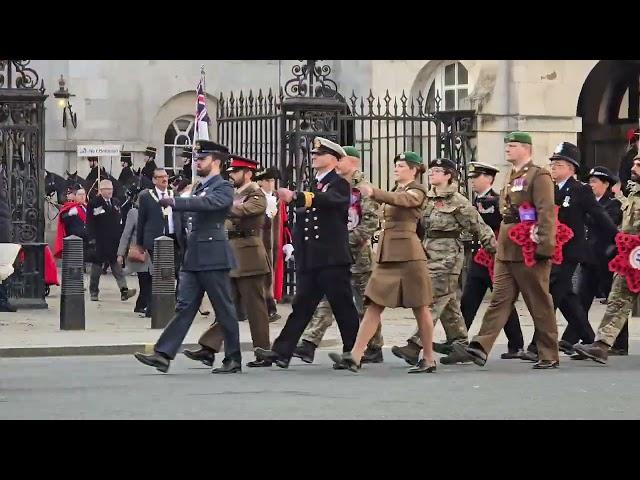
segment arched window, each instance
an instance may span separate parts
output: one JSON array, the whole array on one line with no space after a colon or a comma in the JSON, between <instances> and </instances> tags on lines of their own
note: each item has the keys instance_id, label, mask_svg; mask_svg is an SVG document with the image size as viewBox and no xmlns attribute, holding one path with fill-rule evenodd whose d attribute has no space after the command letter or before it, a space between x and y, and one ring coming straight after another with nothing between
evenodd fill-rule
<instances>
[{"instance_id":1,"label":"arched window","mask_svg":"<svg viewBox=\"0 0 640 480\"><path fill-rule=\"evenodd\" d=\"M440 99L440 110L458 110L468 108L467 98L469 93L469 88L468 71L461 62L444 62L437 70L431 83L427 96L427 106L430 111L435 111L435 103L436 91L439 95Z\"/></svg>"},{"instance_id":2,"label":"arched window","mask_svg":"<svg viewBox=\"0 0 640 480\"><path fill-rule=\"evenodd\" d=\"M195 115L185 115L174 120L169 126L166 131L164 141L164 166L167 168L173 168L176 173L182 169L183 162L181 160L181 155L183 147L193 144Z\"/></svg>"}]
</instances>

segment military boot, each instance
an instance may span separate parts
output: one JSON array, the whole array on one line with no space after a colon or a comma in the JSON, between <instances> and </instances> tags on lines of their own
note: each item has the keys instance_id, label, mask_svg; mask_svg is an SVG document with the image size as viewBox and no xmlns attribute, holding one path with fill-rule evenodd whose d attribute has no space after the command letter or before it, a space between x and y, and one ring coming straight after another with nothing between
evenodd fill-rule
<instances>
[{"instance_id":1,"label":"military boot","mask_svg":"<svg viewBox=\"0 0 640 480\"><path fill-rule=\"evenodd\" d=\"M604 343L596 340L593 344L578 344L574 345L576 352L582 354L588 358L593 360L598 363L605 364L607 363L608 354L609 346Z\"/></svg>"},{"instance_id":2,"label":"military boot","mask_svg":"<svg viewBox=\"0 0 640 480\"><path fill-rule=\"evenodd\" d=\"M393 354L397 357L403 359L407 363L412 366L418 365L419 359L419 355L421 350L420 346L413 342L409 341L406 345L401 347L397 346L393 346L391 350Z\"/></svg>"},{"instance_id":3,"label":"military boot","mask_svg":"<svg viewBox=\"0 0 640 480\"><path fill-rule=\"evenodd\" d=\"M361 363L382 363L383 359L382 348L372 348L368 347L365 351L361 360Z\"/></svg>"}]
</instances>

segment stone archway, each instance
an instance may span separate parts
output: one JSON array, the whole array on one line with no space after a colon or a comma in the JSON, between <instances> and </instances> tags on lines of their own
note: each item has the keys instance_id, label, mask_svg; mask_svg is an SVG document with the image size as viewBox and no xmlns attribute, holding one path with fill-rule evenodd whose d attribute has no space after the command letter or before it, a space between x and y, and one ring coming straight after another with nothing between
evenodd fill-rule
<instances>
[{"instance_id":1,"label":"stone archway","mask_svg":"<svg viewBox=\"0 0 640 480\"><path fill-rule=\"evenodd\" d=\"M582 132L578 134L578 145L582 154L582 164L588 169L595 165L603 165L617 172L620 160L626 151L627 143L625 134L628 129L637 127L639 122L640 96L640 60L616 61L604 60L597 63L586 78L581 90L577 107L577 116L582 117Z\"/></svg>"}]
</instances>

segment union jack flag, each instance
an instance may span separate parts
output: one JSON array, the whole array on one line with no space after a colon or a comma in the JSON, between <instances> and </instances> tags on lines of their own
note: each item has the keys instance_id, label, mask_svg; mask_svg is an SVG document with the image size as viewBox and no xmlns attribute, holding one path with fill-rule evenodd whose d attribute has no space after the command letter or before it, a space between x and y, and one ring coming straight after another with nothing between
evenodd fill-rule
<instances>
[{"instance_id":1,"label":"union jack flag","mask_svg":"<svg viewBox=\"0 0 640 480\"><path fill-rule=\"evenodd\" d=\"M204 74L200 80L197 87L197 96L196 117L195 126L194 141L202 139L209 140L209 136L208 127L210 120L207 110L206 103L206 99L204 87Z\"/></svg>"}]
</instances>

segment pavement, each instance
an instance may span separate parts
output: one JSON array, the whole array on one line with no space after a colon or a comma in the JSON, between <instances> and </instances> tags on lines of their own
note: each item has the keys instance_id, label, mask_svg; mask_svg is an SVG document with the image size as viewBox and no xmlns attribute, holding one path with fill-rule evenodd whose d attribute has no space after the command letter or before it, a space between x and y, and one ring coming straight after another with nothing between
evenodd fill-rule
<instances>
[{"instance_id":1,"label":"pavement","mask_svg":"<svg viewBox=\"0 0 640 480\"><path fill-rule=\"evenodd\" d=\"M100 302L91 302L87 293L85 297L86 330L80 331L60 331L60 287L53 286L47 300L49 308L38 310L24 310L14 313L0 313L0 357L26 357L82 355L117 355L128 354L138 351L150 351L162 331L150 328L150 319L140 318L133 310L135 298L122 303L114 278L108 274L101 277ZM410 309L387 309L383 314L383 334L386 346L402 345L413 332L417 324ZM186 337L183 346L189 348L196 345L200 335L213 321L214 313L207 298L204 307L213 313L208 317L197 315L193 325ZM523 302L519 300L516 305L526 343L533 337L533 321ZM277 306L282 319L270 324L271 338L275 340L292 308L287 304L282 304ZM335 348L341 345L340 335L334 324L329 328L321 346ZM243 351L252 350L248 321L240 322L240 337ZM606 307L595 301L590 312L590 322L596 329ZM470 333L475 334L480 326L482 316L488 304L488 295L481 306ZM640 324L632 319L630 323L630 341L640 341ZM501 332L494 351L501 352L506 350L506 337ZM445 337L443 328L438 324L435 330L435 341L444 341ZM129 288L137 288L136 276L127 276ZM558 311L558 328L562 331L567 323Z\"/></svg>"}]
</instances>

